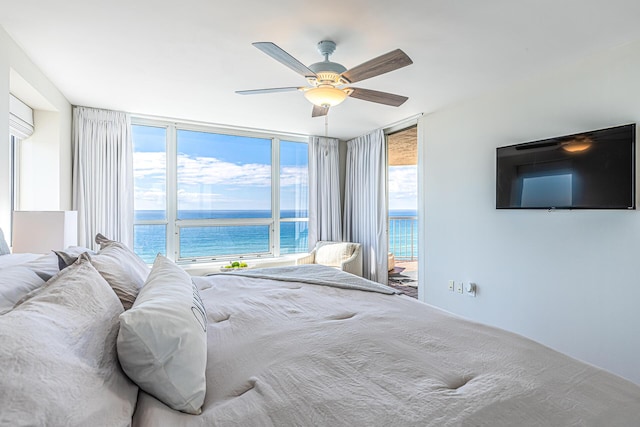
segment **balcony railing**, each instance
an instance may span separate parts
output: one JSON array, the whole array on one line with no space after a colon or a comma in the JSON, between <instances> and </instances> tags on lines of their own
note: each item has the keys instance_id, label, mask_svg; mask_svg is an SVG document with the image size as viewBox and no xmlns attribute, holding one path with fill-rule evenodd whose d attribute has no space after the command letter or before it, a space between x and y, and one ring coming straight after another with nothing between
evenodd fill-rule
<instances>
[{"instance_id":1,"label":"balcony railing","mask_svg":"<svg viewBox=\"0 0 640 427\"><path fill-rule=\"evenodd\" d=\"M393 253L396 260L403 261L412 261L417 260L418 254L417 216L390 216L388 225L389 235L389 252Z\"/></svg>"}]
</instances>

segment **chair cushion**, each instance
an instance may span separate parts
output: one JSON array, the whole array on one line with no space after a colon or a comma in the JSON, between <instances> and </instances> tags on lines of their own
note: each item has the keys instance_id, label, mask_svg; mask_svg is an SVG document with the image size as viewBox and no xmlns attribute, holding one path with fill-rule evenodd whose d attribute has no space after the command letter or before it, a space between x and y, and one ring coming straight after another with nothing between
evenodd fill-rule
<instances>
[{"instance_id":1,"label":"chair cushion","mask_svg":"<svg viewBox=\"0 0 640 427\"><path fill-rule=\"evenodd\" d=\"M316 248L315 263L335 267L340 267L342 262L352 256L358 245L357 243L343 242L318 242Z\"/></svg>"}]
</instances>

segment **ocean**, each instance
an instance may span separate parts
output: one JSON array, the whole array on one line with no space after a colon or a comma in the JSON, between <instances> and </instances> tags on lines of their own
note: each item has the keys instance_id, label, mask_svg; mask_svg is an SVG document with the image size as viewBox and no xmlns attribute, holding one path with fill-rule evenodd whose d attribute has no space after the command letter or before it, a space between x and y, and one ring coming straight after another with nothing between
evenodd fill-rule
<instances>
[{"instance_id":1,"label":"ocean","mask_svg":"<svg viewBox=\"0 0 640 427\"><path fill-rule=\"evenodd\" d=\"M243 256L247 258L255 257L269 252L269 225L237 226L182 227L180 234L180 258L193 259L200 258L211 259ZM418 214L413 210L390 210L389 244L397 259L417 257L417 221L414 217ZM166 225L134 225L134 250L144 261L152 263L157 253L166 253ZM308 227L306 221L302 222L280 222L280 254L304 253L308 251ZM186 210L178 212L178 219L228 219L251 218L271 218L271 211L257 210L226 210L214 211ZM158 220L165 219L165 211L135 210L135 221ZM282 210L280 218L306 218L308 214L306 211ZM393 217L405 217L405 219L397 219Z\"/></svg>"}]
</instances>

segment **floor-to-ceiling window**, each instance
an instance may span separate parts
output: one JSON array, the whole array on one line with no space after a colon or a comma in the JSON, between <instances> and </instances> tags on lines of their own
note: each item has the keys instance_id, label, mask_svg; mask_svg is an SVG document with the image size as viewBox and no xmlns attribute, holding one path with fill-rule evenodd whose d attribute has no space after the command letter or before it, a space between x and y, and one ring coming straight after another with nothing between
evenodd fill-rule
<instances>
[{"instance_id":1,"label":"floor-to-ceiling window","mask_svg":"<svg viewBox=\"0 0 640 427\"><path fill-rule=\"evenodd\" d=\"M9 128L10 156L8 164L10 171L10 201L12 212L20 208L20 170L21 152L20 143L31 136L34 132L34 121L32 108L23 102L12 94L9 95ZM11 219L11 230L13 219L13 213Z\"/></svg>"},{"instance_id":2,"label":"floor-to-ceiling window","mask_svg":"<svg viewBox=\"0 0 640 427\"><path fill-rule=\"evenodd\" d=\"M12 210L17 210L19 206L19 201L18 197L19 193L19 172L18 168L19 162L19 141L16 136L11 134L10 137L10 164L11 186L11 206Z\"/></svg>"},{"instance_id":3,"label":"floor-to-ceiling window","mask_svg":"<svg viewBox=\"0 0 640 427\"><path fill-rule=\"evenodd\" d=\"M418 272L418 223L417 219L418 201L417 186L418 182L417 157L417 126L412 126L387 135L388 157L388 216L389 256L389 284L409 295L417 298Z\"/></svg>"},{"instance_id":4,"label":"floor-to-ceiling window","mask_svg":"<svg viewBox=\"0 0 640 427\"><path fill-rule=\"evenodd\" d=\"M193 262L239 258L255 258L307 251L308 197L308 176L307 143L301 139L274 134L223 130L210 127L142 120L134 120L133 130L135 190L135 211L134 250L149 263L159 251L178 261Z\"/></svg>"}]
</instances>

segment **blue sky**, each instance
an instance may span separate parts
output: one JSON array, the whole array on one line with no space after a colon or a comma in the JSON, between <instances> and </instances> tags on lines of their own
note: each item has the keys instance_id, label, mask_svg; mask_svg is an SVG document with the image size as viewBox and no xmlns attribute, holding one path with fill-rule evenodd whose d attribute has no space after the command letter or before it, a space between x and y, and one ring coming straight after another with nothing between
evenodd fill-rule
<instances>
[{"instance_id":1,"label":"blue sky","mask_svg":"<svg viewBox=\"0 0 640 427\"><path fill-rule=\"evenodd\" d=\"M271 202L271 140L191 131L179 130L177 138L178 160L178 198L179 210L269 210ZM135 177L136 210L163 210L165 205L165 167L166 163L165 146L165 129L142 126L133 126ZM281 141L280 179L281 185L281 209L295 209L308 204L307 189L307 144Z\"/></svg>"},{"instance_id":2,"label":"blue sky","mask_svg":"<svg viewBox=\"0 0 640 427\"><path fill-rule=\"evenodd\" d=\"M178 196L179 210L269 210L271 202L271 140L183 130L178 130ZM164 210L166 202L166 179L165 128L142 126L133 126L136 210ZM281 160L280 174L281 194L281 209L289 210L308 206L307 183L308 175L307 144L283 141L280 148ZM417 171L415 166L389 167L389 209L416 209L416 192Z\"/></svg>"}]
</instances>

